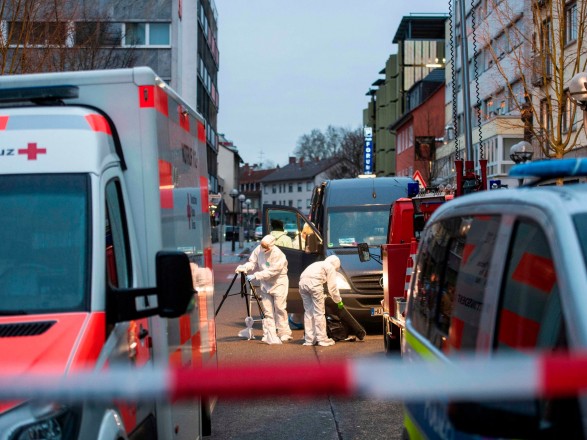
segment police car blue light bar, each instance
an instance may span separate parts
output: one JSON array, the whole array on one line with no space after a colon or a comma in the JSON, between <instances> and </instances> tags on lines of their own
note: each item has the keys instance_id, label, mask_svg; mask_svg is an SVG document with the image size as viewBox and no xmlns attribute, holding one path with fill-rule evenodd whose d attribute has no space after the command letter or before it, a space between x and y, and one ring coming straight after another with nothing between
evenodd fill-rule
<instances>
[{"instance_id":1,"label":"police car blue light bar","mask_svg":"<svg viewBox=\"0 0 587 440\"><path fill-rule=\"evenodd\" d=\"M522 178L525 177L533 177L546 179L551 178L558 178L572 176L587 176L587 158L574 158L568 159L548 160L515 165L509 170L509 176Z\"/></svg>"}]
</instances>

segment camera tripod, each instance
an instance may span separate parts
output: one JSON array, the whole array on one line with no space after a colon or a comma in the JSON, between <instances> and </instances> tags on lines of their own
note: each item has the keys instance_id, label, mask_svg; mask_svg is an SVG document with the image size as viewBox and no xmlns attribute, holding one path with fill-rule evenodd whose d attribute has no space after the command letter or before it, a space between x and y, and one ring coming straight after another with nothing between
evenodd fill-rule
<instances>
[{"instance_id":1,"label":"camera tripod","mask_svg":"<svg viewBox=\"0 0 587 440\"><path fill-rule=\"evenodd\" d=\"M254 287L250 281L246 280L246 276L244 272L236 273L232 281L222 299L215 312L215 317L219 312L223 304L228 297L231 296L239 295L245 299L247 317L251 317L251 308L250 304L251 298L255 300L259 309L260 315L262 320L264 318L264 314L262 305ZM230 291L236 280L240 273L240 292L236 292L231 294ZM247 283L249 287L250 292L247 291Z\"/></svg>"}]
</instances>

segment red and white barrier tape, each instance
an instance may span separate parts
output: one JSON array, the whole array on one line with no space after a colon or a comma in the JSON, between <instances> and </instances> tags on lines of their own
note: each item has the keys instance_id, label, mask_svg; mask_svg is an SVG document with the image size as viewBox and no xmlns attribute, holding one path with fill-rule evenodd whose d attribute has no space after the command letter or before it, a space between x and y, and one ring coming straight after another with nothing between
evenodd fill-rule
<instances>
[{"instance_id":1,"label":"red and white barrier tape","mask_svg":"<svg viewBox=\"0 0 587 440\"><path fill-rule=\"evenodd\" d=\"M404 401L417 401L436 398L485 400L500 398L522 398L543 396L556 397L575 395L587 389L587 354L570 356L550 355L539 357L524 357L481 359L463 359L453 364L438 362L414 362L398 359L354 359L320 364L306 363L251 365L237 365L219 368L169 369L112 369L100 372L83 372L62 376L47 374L35 374L19 375L0 372L0 400L25 399L29 398L60 401L79 401L84 400L103 401L120 400L133 401L157 399L172 401L209 396L238 399L249 399L286 396L319 397L333 395Z\"/></svg>"}]
</instances>

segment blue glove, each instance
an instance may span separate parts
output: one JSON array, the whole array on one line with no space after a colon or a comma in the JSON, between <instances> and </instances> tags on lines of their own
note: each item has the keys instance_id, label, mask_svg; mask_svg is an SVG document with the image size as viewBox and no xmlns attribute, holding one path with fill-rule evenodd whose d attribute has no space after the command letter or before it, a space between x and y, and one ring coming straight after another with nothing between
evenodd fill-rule
<instances>
[{"instance_id":1,"label":"blue glove","mask_svg":"<svg viewBox=\"0 0 587 440\"><path fill-rule=\"evenodd\" d=\"M343 309L344 305L342 301L341 300L338 304L337 302L337 305L339 309Z\"/></svg>"},{"instance_id":2,"label":"blue glove","mask_svg":"<svg viewBox=\"0 0 587 440\"><path fill-rule=\"evenodd\" d=\"M251 281L255 279L255 275L253 274L249 275L247 275L246 278L246 280L250 282Z\"/></svg>"}]
</instances>

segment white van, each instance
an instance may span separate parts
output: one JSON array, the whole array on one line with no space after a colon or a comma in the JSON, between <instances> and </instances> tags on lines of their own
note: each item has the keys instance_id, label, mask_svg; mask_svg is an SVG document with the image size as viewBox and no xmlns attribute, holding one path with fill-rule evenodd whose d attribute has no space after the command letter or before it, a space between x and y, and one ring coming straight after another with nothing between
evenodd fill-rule
<instances>
[{"instance_id":1,"label":"white van","mask_svg":"<svg viewBox=\"0 0 587 440\"><path fill-rule=\"evenodd\" d=\"M510 176L522 178L535 177L550 185L531 185L512 190L500 189L458 197L438 209L429 220L422 234L408 298L406 325L402 340L402 353L406 360L418 358L448 362L466 352L489 357L495 354L586 350L587 341L587 185L578 183L559 186L552 184L552 179L587 175L587 162L575 158L524 164L512 168ZM449 402L440 400L405 404L405 435L410 439L431 438L445 439L462 438L584 438L587 432L585 398L577 397L568 399L488 402Z\"/></svg>"}]
</instances>

